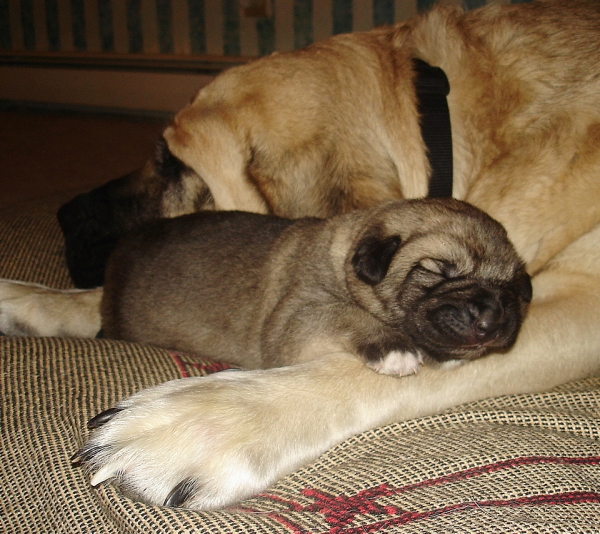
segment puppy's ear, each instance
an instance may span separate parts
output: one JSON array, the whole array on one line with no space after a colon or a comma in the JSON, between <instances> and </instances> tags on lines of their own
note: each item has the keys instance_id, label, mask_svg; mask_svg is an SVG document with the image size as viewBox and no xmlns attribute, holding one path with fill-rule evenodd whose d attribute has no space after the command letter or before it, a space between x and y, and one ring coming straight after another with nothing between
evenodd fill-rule
<instances>
[{"instance_id":1,"label":"puppy's ear","mask_svg":"<svg viewBox=\"0 0 600 534\"><path fill-rule=\"evenodd\" d=\"M364 282L370 285L375 285L381 282L385 277L393 257L401 242L400 236L392 236L381 238L371 236L367 236L360 242L352 259L352 264L357 277Z\"/></svg>"}]
</instances>

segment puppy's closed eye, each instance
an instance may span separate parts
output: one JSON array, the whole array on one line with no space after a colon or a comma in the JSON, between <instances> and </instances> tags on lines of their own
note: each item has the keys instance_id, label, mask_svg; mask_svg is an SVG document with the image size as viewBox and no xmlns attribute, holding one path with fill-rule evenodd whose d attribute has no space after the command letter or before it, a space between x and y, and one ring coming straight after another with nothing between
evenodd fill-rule
<instances>
[{"instance_id":1,"label":"puppy's closed eye","mask_svg":"<svg viewBox=\"0 0 600 534\"><path fill-rule=\"evenodd\" d=\"M458 277L460 274L457 266L449 262L443 260L431 258L425 258L420 261L418 265L423 269L437 275L450 279Z\"/></svg>"}]
</instances>

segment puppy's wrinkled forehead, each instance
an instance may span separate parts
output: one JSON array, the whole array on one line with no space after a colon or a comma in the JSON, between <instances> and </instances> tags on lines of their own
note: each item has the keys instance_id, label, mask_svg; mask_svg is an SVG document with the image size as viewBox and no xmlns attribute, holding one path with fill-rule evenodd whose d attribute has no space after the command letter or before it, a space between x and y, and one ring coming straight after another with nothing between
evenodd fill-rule
<instances>
[{"instance_id":1,"label":"puppy's wrinkled forehead","mask_svg":"<svg viewBox=\"0 0 600 534\"><path fill-rule=\"evenodd\" d=\"M498 222L479 210L465 203L451 199L443 200L422 200L410 201L404 206L399 206L396 213L382 219L380 231L384 234L391 235L395 233L400 236L402 253L397 255L394 260L398 268L408 271L417 263L430 270L446 274L453 278L461 276L473 276L501 281L511 279L517 270L522 269L522 263L509 239L505 230Z\"/></svg>"}]
</instances>

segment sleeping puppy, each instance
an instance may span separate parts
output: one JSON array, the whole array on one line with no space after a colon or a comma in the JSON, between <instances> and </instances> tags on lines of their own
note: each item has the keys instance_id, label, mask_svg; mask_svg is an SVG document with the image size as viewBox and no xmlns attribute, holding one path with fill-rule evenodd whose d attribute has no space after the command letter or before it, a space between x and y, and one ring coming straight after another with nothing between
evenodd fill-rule
<instances>
[{"instance_id":1,"label":"sleeping puppy","mask_svg":"<svg viewBox=\"0 0 600 534\"><path fill-rule=\"evenodd\" d=\"M215 359L251 369L277 367L307 362L335 352L354 354L379 373L398 375L413 374L424 360L441 362L451 359L475 359L491 351L503 351L513 345L531 297L531 281L501 225L474 207L455 200L417 200L387 203L375 208L326 219L307 218L294 220L242 212L201 213L150 223L123 239L109 260L102 306L103 332L106 337L147 343L173 349L206 354Z\"/></svg>"}]
</instances>

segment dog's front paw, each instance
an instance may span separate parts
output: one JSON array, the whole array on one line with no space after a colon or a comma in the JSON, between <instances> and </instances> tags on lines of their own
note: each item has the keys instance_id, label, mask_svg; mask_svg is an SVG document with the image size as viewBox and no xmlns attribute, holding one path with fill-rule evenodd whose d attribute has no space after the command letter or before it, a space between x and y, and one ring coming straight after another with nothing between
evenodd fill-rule
<instances>
[{"instance_id":1,"label":"dog's front paw","mask_svg":"<svg viewBox=\"0 0 600 534\"><path fill-rule=\"evenodd\" d=\"M94 430L88 442L73 458L74 462L83 464L93 472L91 484L95 486L111 478L126 494L152 504L179 506L201 510L226 506L266 489L274 481L315 457L333 443L326 425L313 425L311 418L297 418L298 406L286 403L287 392L294 386L294 368L263 371L228 371L209 376L176 380L142 391L93 418L88 424Z\"/></svg>"}]
</instances>

